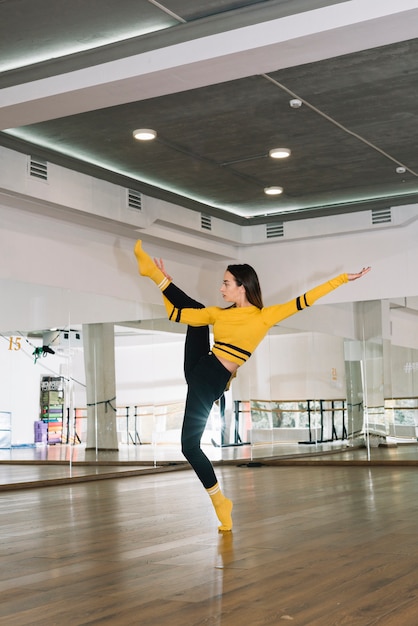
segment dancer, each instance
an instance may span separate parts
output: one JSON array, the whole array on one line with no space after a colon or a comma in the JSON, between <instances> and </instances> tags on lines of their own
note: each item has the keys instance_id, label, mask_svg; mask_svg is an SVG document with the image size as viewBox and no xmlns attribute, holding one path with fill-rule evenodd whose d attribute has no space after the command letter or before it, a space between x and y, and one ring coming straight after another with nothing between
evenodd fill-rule
<instances>
[{"instance_id":1,"label":"dancer","mask_svg":"<svg viewBox=\"0 0 418 626\"><path fill-rule=\"evenodd\" d=\"M312 304L317 300L343 284L358 279L370 271L370 266L355 274L342 274L286 303L264 307L258 278L254 269L248 264L228 265L220 291L224 300L232 305L227 308L215 307L206 307L191 298L177 287L166 272L162 261L154 260L142 249L142 242L138 240L134 249L140 275L149 277L161 290L169 319L175 322L187 324L184 370L188 388L181 436L182 452L193 468L209 495L220 523L219 532L232 531L232 501L222 493L212 465L201 449L200 443L212 405L222 394L240 366L245 363L272 326ZM209 325L213 325L214 343L211 349L209 343Z\"/></svg>"}]
</instances>

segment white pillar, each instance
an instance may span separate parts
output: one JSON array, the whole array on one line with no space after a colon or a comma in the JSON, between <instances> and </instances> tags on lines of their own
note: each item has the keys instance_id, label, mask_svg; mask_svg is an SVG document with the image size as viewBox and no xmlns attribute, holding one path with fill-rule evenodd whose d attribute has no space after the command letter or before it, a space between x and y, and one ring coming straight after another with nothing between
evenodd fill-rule
<instances>
[{"instance_id":1,"label":"white pillar","mask_svg":"<svg viewBox=\"0 0 418 626\"><path fill-rule=\"evenodd\" d=\"M116 394L115 369L114 325L110 323L93 324L83 325L84 358L86 377L87 419L87 438L86 449L109 450L118 450L118 446L116 422Z\"/></svg>"}]
</instances>

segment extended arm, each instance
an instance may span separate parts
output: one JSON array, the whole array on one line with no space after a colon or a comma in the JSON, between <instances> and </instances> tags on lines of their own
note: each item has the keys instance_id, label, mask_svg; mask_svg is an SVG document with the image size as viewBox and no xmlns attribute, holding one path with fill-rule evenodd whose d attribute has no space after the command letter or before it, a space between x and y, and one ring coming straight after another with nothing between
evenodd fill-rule
<instances>
[{"instance_id":1,"label":"extended arm","mask_svg":"<svg viewBox=\"0 0 418 626\"><path fill-rule=\"evenodd\" d=\"M304 294L286 303L267 307L263 310L266 323L271 326L304 309L314 304L319 299L345 283L356 280L369 272L371 267L363 268L359 273L342 274L310 290Z\"/></svg>"}]
</instances>

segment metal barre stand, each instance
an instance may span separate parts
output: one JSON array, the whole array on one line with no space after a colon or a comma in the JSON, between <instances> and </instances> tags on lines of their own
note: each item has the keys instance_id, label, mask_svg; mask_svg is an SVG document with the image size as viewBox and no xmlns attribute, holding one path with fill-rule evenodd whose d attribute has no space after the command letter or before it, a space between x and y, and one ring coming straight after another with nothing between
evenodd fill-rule
<instances>
[{"instance_id":1,"label":"metal barre stand","mask_svg":"<svg viewBox=\"0 0 418 626\"><path fill-rule=\"evenodd\" d=\"M234 404L234 439L233 443L225 443L226 426L225 417L225 397L223 393L219 400L219 407L221 419L221 444L219 444L213 439L211 439L212 444L216 447L237 447L247 445L251 445L251 442L243 442L239 434L239 417L240 411L239 407L240 401L235 399Z\"/></svg>"}]
</instances>

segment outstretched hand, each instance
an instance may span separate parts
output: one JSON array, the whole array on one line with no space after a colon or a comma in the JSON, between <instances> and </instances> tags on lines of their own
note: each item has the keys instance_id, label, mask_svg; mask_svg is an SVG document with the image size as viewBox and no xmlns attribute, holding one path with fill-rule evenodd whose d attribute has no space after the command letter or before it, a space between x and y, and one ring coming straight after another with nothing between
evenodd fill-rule
<instances>
[{"instance_id":1,"label":"outstretched hand","mask_svg":"<svg viewBox=\"0 0 418 626\"><path fill-rule=\"evenodd\" d=\"M161 259L154 258L154 262L157 267L161 270L164 275L168 280L172 281L172 277L169 275L165 269L163 260L160 258Z\"/></svg>"},{"instance_id":2,"label":"outstretched hand","mask_svg":"<svg viewBox=\"0 0 418 626\"><path fill-rule=\"evenodd\" d=\"M347 273L348 281L353 281L357 279L362 277L371 270L371 266L363 268L360 272L356 273Z\"/></svg>"}]
</instances>

